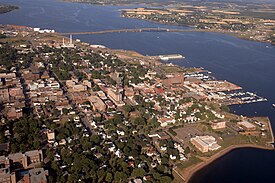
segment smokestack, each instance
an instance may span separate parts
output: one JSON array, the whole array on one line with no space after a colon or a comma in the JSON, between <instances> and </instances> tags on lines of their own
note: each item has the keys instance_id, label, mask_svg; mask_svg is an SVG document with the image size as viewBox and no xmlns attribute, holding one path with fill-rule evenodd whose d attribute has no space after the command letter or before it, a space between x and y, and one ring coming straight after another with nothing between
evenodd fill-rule
<instances>
[{"instance_id":1,"label":"smokestack","mask_svg":"<svg viewBox=\"0 0 275 183\"><path fill-rule=\"evenodd\" d=\"M70 44L72 44L72 35L70 35Z\"/></svg>"}]
</instances>

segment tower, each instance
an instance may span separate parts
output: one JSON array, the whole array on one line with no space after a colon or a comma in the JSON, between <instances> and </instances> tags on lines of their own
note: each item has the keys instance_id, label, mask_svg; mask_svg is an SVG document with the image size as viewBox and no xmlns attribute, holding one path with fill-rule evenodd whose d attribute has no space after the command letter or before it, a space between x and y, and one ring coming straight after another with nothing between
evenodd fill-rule
<instances>
[{"instance_id":1,"label":"tower","mask_svg":"<svg viewBox=\"0 0 275 183\"><path fill-rule=\"evenodd\" d=\"M72 45L73 44L72 41L72 35L70 35L70 40L69 44Z\"/></svg>"}]
</instances>

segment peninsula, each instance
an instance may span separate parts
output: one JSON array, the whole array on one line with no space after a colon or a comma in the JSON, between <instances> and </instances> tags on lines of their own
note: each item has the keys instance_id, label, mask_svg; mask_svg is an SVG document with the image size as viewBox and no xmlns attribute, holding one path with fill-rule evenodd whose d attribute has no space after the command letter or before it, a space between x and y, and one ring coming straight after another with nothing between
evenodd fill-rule
<instances>
[{"instance_id":1,"label":"peninsula","mask_svg":"<svg viewBox=\"0 0 275 183\"><path fill-rule=\"evenodd\" d=\"M76 180L86 182L141 182L147 180L153 182L187 182L194 172L235 148L250 147L269 149L274 149L272 144L274 140L270 122L267 117L253 117L239 116L231 113L227 105L260 102L266 102L265 98L244 90L236 84L213 77L210 72L202 68L184 68L168 63L162 63L159 56L145 56L132 51L110 49L100 45L92 45L71 38L63 37L51 30L10 25L1 25L0 30L1 34L0 43L0 98L1 102L0 147L0 163L1 167L0 180L28 180L38 178L45 181L54 182L75 182Z\"/></svg>"},{"instance_id":2,"label":"peninsula","mask_svg":"<svg viewBox=\"0 0 275 183\"><path fill-rule=\"evenodd\" d=\"M275 43L275 4L264 4L262 5L254 3L237 3L215 2L204 2L200 3L196 2L188 2L186 3L182 3L154 8L143 8L127 9L122 11L122 17L135 18L166 24L191 26L196 29L212 31L213 32L220 32L236 36L243 39L265 42Z\"/></svg>"},{"instance_id":3,"label":"peninsula","mask_svg":"<svg viewBox=\"0 0 275 183\"><path fill-rule=\"evenodd\" d=\"M18 6L10 5L1 5L0 3L0 14L8 13L9 12L15 10L19 8Z\"/></svg>"}]
</instances>

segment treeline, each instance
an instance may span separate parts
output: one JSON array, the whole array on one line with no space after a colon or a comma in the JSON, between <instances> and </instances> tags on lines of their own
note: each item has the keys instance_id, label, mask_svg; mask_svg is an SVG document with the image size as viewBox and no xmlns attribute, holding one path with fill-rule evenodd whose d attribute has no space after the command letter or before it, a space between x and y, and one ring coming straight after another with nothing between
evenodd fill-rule
<instances>
[{"instance_id":1,"label":"treeline","mask_svg":"<svg viewBox=\"0 0 275 183\"><path fill-rule=\"evenodd\" d=\"M10 69L15 62L16 62L17 54L17 50L9 45L10 44L3 44L1 48L0 46L0 66L4 66L5 68Z\"/></svg>"}]
</instances>

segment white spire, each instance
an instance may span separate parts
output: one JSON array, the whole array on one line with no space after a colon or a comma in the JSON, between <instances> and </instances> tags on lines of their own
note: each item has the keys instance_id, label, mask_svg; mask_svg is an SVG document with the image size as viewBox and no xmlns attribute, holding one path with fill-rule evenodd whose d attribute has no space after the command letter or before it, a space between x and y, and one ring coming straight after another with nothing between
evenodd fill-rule
<instances>
[{"instance_id":1,"label":"white spire","mask_svg":"<svg viewBox=\"0 0 275 183\"><path fill-rule=\"evenodd\" d=\"M72 46L72 35L70 35L70 43Z\"/></svg>"}]
</instances>

